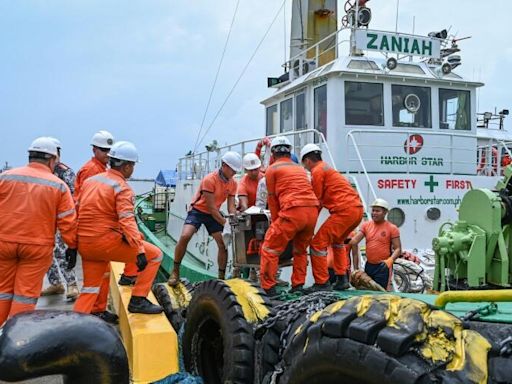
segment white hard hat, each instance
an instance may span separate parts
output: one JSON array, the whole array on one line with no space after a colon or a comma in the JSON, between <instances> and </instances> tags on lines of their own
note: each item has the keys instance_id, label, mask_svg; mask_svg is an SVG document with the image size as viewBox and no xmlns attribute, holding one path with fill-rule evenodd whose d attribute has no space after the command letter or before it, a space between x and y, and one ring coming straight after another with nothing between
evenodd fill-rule
<instances>
[{"instance_id":1,"label":"white hard hat","mask_svg":"<svg viewBox=\"0 0 512 384\"><path fill-rule=\"evenodd\" d=\"M61 143L57 138L51 137L47 137L54 142L58 149L61 149L62 147Z\"/></svg>"},{"instance_id":2,"label":"white hard hat","mask_svg":"<svg viewBox=\"0 0 512 384\"><path fill-rule=\"evenodd\" d=\"M243 168L247 170L253 170L261 167L261 161L259 157L254 153L249 153L244 156L243 161Z\"/></svg>"},{"instance_id":3,"label":"white hard hat","mask_svg":"<svg viewBox=\"0 0 512 384\"><path fill-rule=\"evenodd\" d=\"M101 148L112 148L112 147L114 143L114 139L113 135L109 132L105 130L101 130L96 133L93 136L91 140L91 145Z\"/></svg>"},{"instance_id":4,"label":"white hard hat","mask_svg":"<svg viewBox=\"0 0 512 384\"><path fill-rule=\"evenodd\" d=\"M389 210L389 204L386 200L379 198L377 198L371 205L371 207L379 207L383 208L387 210Z\"/></svg>"},{"instance_id":5,"label":"white hard hat","mask_svg":"<svg viewBox=\"0 0 512 384\"><path fill-rule=\"evenodd\" d=\"M58 147L53 138L47 137L39 137L33 141L28 149L29 152L36 152L45 153L54 156L58 156Z\"/></svg>"},{"instance_id":6,"label":"white hard hat","mask_svg":"<svg viewBox=\"0 0 512 384\"><path fill-rule=\"evenodd\" d=\"M291 152L291 148L292 146L288 138L284 136L278 136L274 138L273 137L271 144L271 151L275 151L275 149L279 149L278 152ZM285 148L288 147L287 151Z\"/></svg>"},{"instance_id":7,"label":"white hard hat","mask_svg":"<svg viewBox=\"0 0 512 384\"><path fill-rule=\"evenodd\" d=\"M239 153L232 151L228 151L222 156L221 160L226 164L233 170L236 172L238 172L242 170L242 159Z\"/></svg>"},{"instance_id":8,"label":"white hard hat","mask_svg":"<svg viewBox=\"0 0 512 384\"><path fill-rule=\"evenodd\" d=\"M138 153L136 147L131 142L125 141L119 141L112 146L108 155L109 157L114 159L127 161L134 162L139 162Z\"/></svg>"},{"instance_id":9,"label":"white hard hat","mask_svg":"<svg viewBox=\"0 0 512 384\"><path fill-rule=\"evenodd\" d=\"M312 143L308 144L307 144L301 149L300 154L300 160L302 161L305 155L306 155L312 152L318 152L322 153L322 152L321 148L317 145Z\"/></svg>"}]
</instances>

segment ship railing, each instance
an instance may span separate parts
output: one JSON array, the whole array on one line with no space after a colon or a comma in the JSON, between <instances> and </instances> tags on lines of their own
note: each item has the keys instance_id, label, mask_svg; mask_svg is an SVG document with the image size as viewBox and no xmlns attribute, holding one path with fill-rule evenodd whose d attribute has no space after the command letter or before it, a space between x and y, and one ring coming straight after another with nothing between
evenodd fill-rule
<instances>
[{"instance_id":1,"label":"ship railing","mask_svg":"<svg viewBox=\"0 0 512 384\"><path fill-rule=\"evenodd\" d=\"M512 163L512 153L510 148L512 148L512 141L507 141L489 138L485 144L482 144L477 147L477 175L496 176L502 175L505 167ZM481 143L483 139L479 139Z\"/></svg>"},{"instance_id":2,"label":"ship railing","mask_svg":"<svg viewBox=\"0 0 512 384\"><path fill-rule=\"evenodd\" d=\"M222 155L228 151L236 151L243 157L245 154L254 152L258 143L263 139L259 137L227 145L219 146L215 144L208 145L208 150L198 153L191 154L179 159L177 167L179 180L197 180L202 178L207 174L220 167ZM307 130L285 132L274 135L266 136L271 139L277 136L284 136L288 138L292 144L294 153L299 157L300 149L306 144L314 142L322 149L324 155L324 159L328 162L335 168L335 163L331 152L327 144L325 137L322 132L314 129L305 129ZM270 148L263 146L262 151L263 165L267 167L270 157Z\"/></svg>"},{"instance_id":3,"label":"ship railing","mask_svg":"<svg viewBox=\"0 0 512 384\"><path fill-rule=\"evenodd\" d=\"M378 168L373 166L369 168L368 164L380 164L379 149L387 148L391 151L398 149L397 153L401 153L404 158L404 167L399 170L404 173L419 172L418 168L414 166L414 162L410 161L415 155L411 152L411 148L409 138L414 135L421 135L427 137L431 137L444 138L438 145L429 143L428 147L431 153L444 153L448 155L443 159L445 166L434 173L457 174L475 174L477 167L475 152L475 146L464 147L454 141L459 138L464 138L477 140L475 136L468 134L461 133L429 132L414 130L391 130L353 129L348 132L346 136L347 144L345 155L345 161L348 173L363 173L369 185L372 195L376 195L370 180L369 172L382 172L382 168ZM395 135L400 139L392 141L398 144L393 144L388 141L384 144L380 144L375 140L368 140L368 134L385 134L386 136ZM359 143L356 137L362 134L364 135L365 142ZM453 155L456 151L457 156Z\"/></svg>"},{"instance_id":4,"label":"ship railing","mask_svg":"<svg viewBox=\"0 0 512 384\"><path fill-rule=\"evenodd\" d=\"M339 46L343 43L349 43L350 39L341 39L339 35L344 31L348 30L351 28L343 27L333 32L311 46L304 49L284 63L282 66L286 72L290 72L290 80L297 78L329 62L331 60L327 60L321 63L322 56L326 56L330 51L334 51L333 58L334 59L338 58L338 52ZM326 47L321 47L327 43L330 44ZM308 43L300 43L304 45ZM333 40L333 43L328 43Z\"/></svg>"}]
</instances>

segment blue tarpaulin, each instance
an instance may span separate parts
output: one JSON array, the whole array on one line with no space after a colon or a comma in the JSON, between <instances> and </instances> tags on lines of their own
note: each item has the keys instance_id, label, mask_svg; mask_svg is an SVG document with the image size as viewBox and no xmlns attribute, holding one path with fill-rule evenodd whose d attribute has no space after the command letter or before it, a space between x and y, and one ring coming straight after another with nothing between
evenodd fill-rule
<instances>
[{"instance_id":1,"label":"blue tarpaulin","mask_svg":"<svg viewBox=\"0 0 512 384\"><path fill-rule=\"evenodd\" d=\"M177 171L173 170L161 170L158 174L155 180L156 184L161 185L159 186L174 187L176 186L177 176Z\"/></svg>"}]
</instances>

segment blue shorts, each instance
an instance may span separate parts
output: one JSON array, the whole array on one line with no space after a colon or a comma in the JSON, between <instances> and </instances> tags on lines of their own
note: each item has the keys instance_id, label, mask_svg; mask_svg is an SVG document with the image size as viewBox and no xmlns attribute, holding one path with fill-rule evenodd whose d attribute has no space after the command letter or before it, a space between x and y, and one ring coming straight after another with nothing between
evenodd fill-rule
<instances>
[{"instance_id":1,"label":"blue shorts","mask_svg":"<svg viewBox=\"0 0 512 384\"><path fill-rule=\"evenodd\" d=\"M389 269L385 263L383 262L376 264L371 264L367 262L365 265L365 272L377 283L383 287L386 291L389 283L390 273Z\"/></svg>"},{"instance_id":2,"label":"blue shorts","mask_svg":"<svg viewBox=\"0 0 512 384\"><path fill-rule=\"evenodd\" d=\"M218 232L222 232L224 227L219 223L215 220L211 214L204 213L193 208L188 213L184 224L192 225L198 230L204 224L207 230L210 235Z\"/></svg>"}]
</instances>

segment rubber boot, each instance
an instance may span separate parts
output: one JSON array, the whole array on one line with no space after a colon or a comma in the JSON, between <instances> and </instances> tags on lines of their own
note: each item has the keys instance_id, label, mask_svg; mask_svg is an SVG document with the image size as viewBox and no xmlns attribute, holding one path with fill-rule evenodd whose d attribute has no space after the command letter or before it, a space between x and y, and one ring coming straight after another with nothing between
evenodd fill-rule
<instances>
[{"instance_id":1,"label":"rubber boot","mask_svg":"<svg viewBox=\"0 0 512 384\"><path fill-rule=\"evenodd\" d=\"M119 322L119 316L114 313L108 311L105 311L101 312L94 312L90 314L93 315L101 319L110 324L117 325Z\"/></svg>"},{"instance_id":2,"label":"rubber boot","mask_svg":"<svg viewBox=\"0 0 512 384\"><path fill-rule=\"evenodd\" d=\"M274 298L279 296L279 294L275 286L272 287L264 290L265 292L269 298Z\"/></svg>"},{"instance_id":3,"label":"rubber boot","mask_svg":"<svg viewBox=\"0 0 512 384\"><path fill-rule=\"evenodd\" d=\"M168 285L173 286L175 286L179 284L180 282L180 263L176 263L175 261L173 270L168 280Z\"/></svg>"},{"instance_id":4,"label":"rubber boot","mask_svg":"<svg viewBox=\"0 0 512 384\"><path fill-rule=\"evenodd\" d=\"M122 274L118 282L119 285L124 286L131 286L135 284L137 276L129 276Z\"/></svg>"},{"instance_id":5,"label":"rubber boot","mask_svg":"<svg viewBox=\"0 0 512 384\"><path fill-rule=\"evenodd\" d=\"M338 275L336 276L336 280L332 287L333 290L338 290L340 291L348 289L350 286L347 275L346 274L344 275Z\"/></svg>"},{"instance_id":6,"label":"rubber boot","mask_svg":"<svg viewBox=\"0 0 512 384\"><path fill-rule=\"evenodd\" d=\"M161 307L150 302L146 297L136 296L132 296L129 303L128 307L128 311L131 313L155 314L159 314L163 311L162 307Z\"/></svg>"},{"instance_id":7,"label":"rubber boot","mask_svg":"<svg viewBox=\"0 0 512 384\"><path fill-rule=\"evenodd\" d=\"M59 284L55 285L51 285L49 286L41 292L41 296L47 296L64 294L65 292L64 286L62 284Z\"/></svg>"},{"instance_id":8,"label":"rubber boot","mask_svg":"<svg viewBox=\"0 0 512 384\"><path fill-rule=\"evenodd\" d=\"M331 289L331 287L328 281L326 283L322 284L318 284L316 283L312 286L306 289L306 292L309 293L317 292L322 291L330 291Z\"/></svg>"},{"instance_id":9,"label":"rubber boot","mask_svg":"<svg viewBox=\"0 0 512 384\"><path fill-rule=\"evenodd\" d=\"M305 293L303 285L297 285L293 287L289 290L289 293L293 293L295 294L300 293L298 294L303 294Z\"/></svg>"},{"instance_id":10,"label":"rubber boot","mask_svg":"<svg viewBox=\"0 0 512 384\"><path fill-rule=\"evenodd\" d=\"M68 285L66 295L66 299L69 300L75 300L78 296L80 292L79 293L79 289L76 283Z\"/></svg>"}]
</instances>

